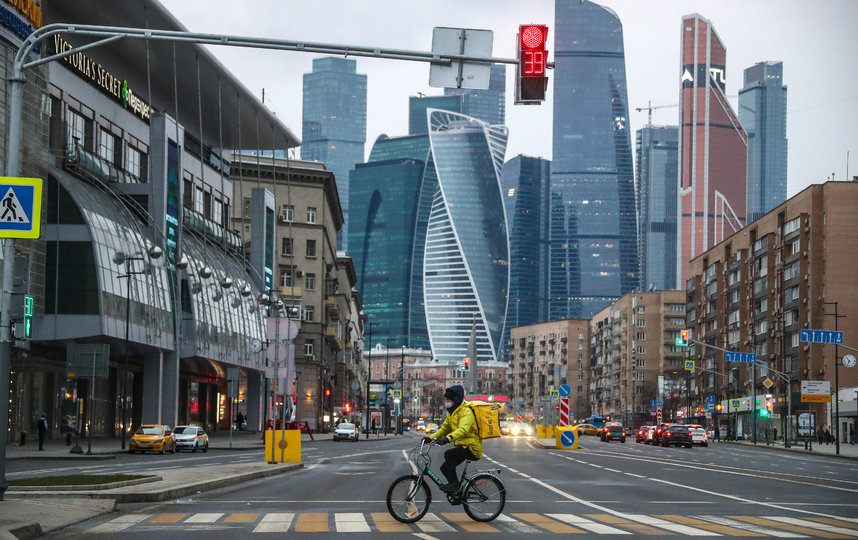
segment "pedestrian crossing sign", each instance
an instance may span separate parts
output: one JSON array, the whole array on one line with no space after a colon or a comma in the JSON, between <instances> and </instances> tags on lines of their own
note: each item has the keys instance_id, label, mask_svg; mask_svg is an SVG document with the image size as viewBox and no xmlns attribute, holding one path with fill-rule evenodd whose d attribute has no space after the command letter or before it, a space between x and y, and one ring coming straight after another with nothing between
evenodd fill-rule
<instances>
[{"instance_id":1,"label":"pedestrian crossing sign","mask_svg":"<svg viewBox=\"0 0 858 540\"><path fill-rule=\"evenodd\" d=\"M34 178L24 178L0 177L0 238L24 238L35 239L40 237L41 206L42 198L42 179Z\"/></svg>"}]
</instances>

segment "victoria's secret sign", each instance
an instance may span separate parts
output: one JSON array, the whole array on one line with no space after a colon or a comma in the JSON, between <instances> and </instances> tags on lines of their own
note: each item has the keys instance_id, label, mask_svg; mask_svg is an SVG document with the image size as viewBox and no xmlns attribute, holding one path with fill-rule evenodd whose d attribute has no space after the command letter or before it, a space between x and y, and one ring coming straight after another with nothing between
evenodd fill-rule
<instances>
[{"instance_id":1,"label":"victoria's secret sign","mask_svg":"<svg viewBox=\"0 0 858 540\"><path fill-rule=\"evenodd\" d=\"M101 65L80 52L63 57L63 61L69 65L82 76L89 79L117 100L125 107L144 120L149 120L151 113L150 105L135 95L126 80L116 77ZM60 53L71 51L74 47L59 35L55 35L53 41L53 52Z\"/></svg>"}]
</instances>

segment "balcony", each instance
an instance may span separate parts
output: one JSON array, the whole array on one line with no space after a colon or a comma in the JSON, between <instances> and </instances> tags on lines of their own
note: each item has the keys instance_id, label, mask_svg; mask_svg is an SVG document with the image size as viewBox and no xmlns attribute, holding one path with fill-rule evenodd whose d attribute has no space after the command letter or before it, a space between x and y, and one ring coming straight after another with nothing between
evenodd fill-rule
<instances>
[{"instance_id":1,"label":"balcony","mask_svg":"<svg viewBox=\"0 0 858 540\"><path fill-rule=\"evenodd\" d=\"M335 316L339 314L339 309L336 300L336 296L330 295L325 297L324 303L328 315Z\"/></svg>"},{"instance_id":2,"label":"balcony","mask_svg":"<svg viewBox=\"0 0 858 540\"><path fill-rule=\"evenodd\" d=\"M302 288L295 286L283 286L279 288L281 296L289 298L301 298L302 294Z\"/></svg>"},{"instance_id":3,"label":"balcony","mask_svg":"<svg viewBox=\"0 0 858 540\"><path fill-rule=\"evenodd\" d=\"M337 328L334 326L327 326L325 330L325 338L331 347L338 350L342 348L342 343L337 333Z\"/></svg>"}]
</instances>

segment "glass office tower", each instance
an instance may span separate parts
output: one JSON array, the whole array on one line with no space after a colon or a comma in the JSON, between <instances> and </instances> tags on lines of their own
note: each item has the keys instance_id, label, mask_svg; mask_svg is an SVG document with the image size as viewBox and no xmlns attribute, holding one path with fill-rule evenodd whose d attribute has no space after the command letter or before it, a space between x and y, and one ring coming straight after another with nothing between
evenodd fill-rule
<instances>
[{"instance_id":1,"label":"glass office tower","mask_svg":"<svg viewBox=\"0 0 858 540\"><path fill-rule=\"evenodd\" d=\"M639 191L639 249L641 282L638 290L673 290L676 285L678 166L678 128L674 126L654 126L650 125L638 131L636 138L636 152L637 156L636 181Z\"/></svg>"},{"instance_id":2,"label":"glass office tower","mask_svg":"<svg viewBox=\"0 0 858 540\"><path fill-rule=\"evenodd\" d=\"M551 168L550 263L549 316L551 320L567 318L588 318L638 285L637 239L633 163L630 139L622 26L617 16L611 10L585 0L557 0L555 4L555 50L553 129L553 160Z\"/></svg>"},{"instance_id":3,"label":"glass office tower","mask_svg":"<svg viewBox=\"0 0 858 540\"><path fill-rule=\"evenodd\" d=\"M347 59L331 57L313 59L313 72L303 75L303 113L301 159L321 161L334 173L345 220L342 228L338 233L338 249L347 250L349 203L349 173L357 163L363 163L366 132L367 75L356 73L356 61Z\"/></svg>"},{"instance_id":4,"label":"glass office tower","mask_svg":"<svg viewBox=\"0 0 858 540\"><path fill-rule=\"evenodd\" d=\"M429 109L428 113L430 142L439 189L434 196L427 226L424 266L424 297L427 323L433 356L443 362L459 362L466 356L472 325L476 324L477 361L497 360L504 329L509 278L509 248L506 223L499 179L507 140L507 129L502 126L490 126L471 117L452 112Z\"/></svg>"},{"instance_id":5,"label":"glass office tower","mask_svg":"<svg viewBox=\"0 0 858 540\"><path fill-rule=\"evenodd\" d=\"M748 136L747 191L747 214L749 222L757 219L786 200L787 188L787 151L786 122L787 88L783 83L783 62L761 62L744 70L744 86L739 93L739 120Z\"/></svg>"},{"instance_id":6,"label":"glass office tower","mask_svg":"<svg viewBox=\"0 0 858 540\"><path fill-rule=\"evenodd\" d=\"M459 95L467 97L464 103L464 107L461 112L491 125L505 125L505 107L506 65L493 64L491 67L489 88L484 90L478 89L468 89L444 88L445 96L452 96Z\"/></svg>"}]
</instances>

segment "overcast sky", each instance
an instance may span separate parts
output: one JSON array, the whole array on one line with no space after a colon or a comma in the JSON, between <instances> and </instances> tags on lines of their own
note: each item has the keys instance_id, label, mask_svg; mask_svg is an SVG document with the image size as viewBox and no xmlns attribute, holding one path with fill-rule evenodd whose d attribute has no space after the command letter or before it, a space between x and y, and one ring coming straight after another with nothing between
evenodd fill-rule
<instances>
[{"instance_id":1,"label":"overcast sky","mask_svg":"<svg viewBox=\"0 0 858 540\"><path fill-rule=\"evenodd\" d=\"M617 12L624 29L627 81L632 134L646 123L646 113L633 110L646 105L670 105L678 103L681 16L696 12L710 20L727 48L727 94L736 95L741 87L744 69L760 61L783 61L788 95L787 135L789 140L788 197L833 175L841 181L847 174L847 155L850 151L849 177L858 174L858 0L614 0L600 3ZM513 58L518 24L548 23L553 44L554 0L312 0L261 0L236 2L224 0L160 0L189 30L354 45L372 45L415 50L431 50L432 27L441 26L488 29L494 31L494 56ZM265 88L266 102L297 136L301 136L302 74L312 71L313 54L213 47L213 53L259 97ZM368 75L367 155L377 135L407 135L407 98L419 92L431 95L443 94L442 89L428 87L429 67L423 63L357 58L357 70ZM506 160L519 154L551 158L552 88L542 106L512 106L514 66L507 69L507 121L510 131ZM653 124L677 124L678 108L668 107L653 111Z\"/></svg>"}]
</instances>

